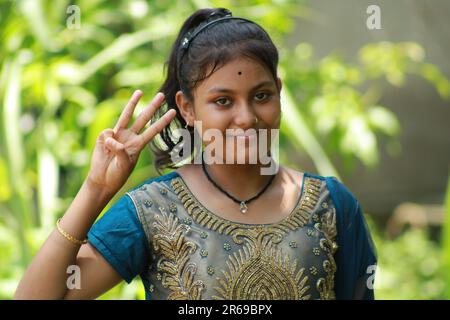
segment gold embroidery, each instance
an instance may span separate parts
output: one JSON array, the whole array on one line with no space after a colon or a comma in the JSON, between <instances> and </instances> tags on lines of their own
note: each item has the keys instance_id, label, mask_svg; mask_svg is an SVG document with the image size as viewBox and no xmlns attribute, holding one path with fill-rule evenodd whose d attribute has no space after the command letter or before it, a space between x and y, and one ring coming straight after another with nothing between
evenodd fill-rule
<instances>
[{"instance_id":1,"label":"gold embroidery","mask_svg":"<svg viewBox=\"0 0 450 320\"><path fill-rule=\"evenodd\" d=\"M327 258L323 263L323 268L327 274L325 278L321 278L317 280L316 287L320 294L320 299L335 299L334 286L334 276L337 269L334 257L334 253L335 253L338 247L335 240L337 234L336 223L336 217L335 210L327 210L322 216L321 223L316 224L316 229L322 232L325 238L320 239L320 246L323 251L325 251Z\"/></svg>"},{"instance_id":2,"label":"gold embroidery","mask_svg":"<svg viewBox=\"0 0 450 320\"><path fill-rule=\"evenodd\" d=\"M185 207L189 215L199 224L222 234L230 235L236 244L242 244L246 241L258 247L264 238L269 238L270 244L277 244L282 241L287 232L304 226L310 219L311 214L315 207L318 200L321 184L320 180L308 177L305 180L304 191L296 207L288 217L277 223L264 225L256 225L241 224L226 220L210 212L201 204L196 199L192 194L182 179L178 177L172 180L172 187Z\"/></svg>"},{"instance_id":3,"label":"gold embroidery","mask_svg":"<svg viewBox=\"0 0 450 320\"><path fill-rule=\"evenodd\" d=\"M215 271L215 270L214 266L210 265L207 267L207 272L209 275L213 275Z\"/></svg>"},{"instance_id":4,"label":"gold embroidery","mask_svg":"<svg viewBox=\"0 0 450 320\"><path fill-rule=\"evenodd\" d=\"M212 299L219 300L298 300L309 299L311 296L306 294L310 287L306 285L309 277L303 275L305 268L301 268L297 271L297 261L295 258L291 266L289 255L283 255L282 250L278 250L266 240L259 246L249 243L229 257L226 263L228 267L228 272L221 270L225 278L216 278L220 286L213 288L218 292L219 296L213 295Z\"/></svg>"},{"instance_id":5,"label":"gold embroidery","mask_svg":"<svg viewBox=\"0 0 450 320\"><path fill-rule=\"evenodd\" d=\"M313 266L309 268L309 272L310 271L312 275L317 275L318 273L318 271L316 267L314 266Z\"/></svg>"},{"instance_id":6,"label":"gold embroidery","mask_svg":"<svg viewBox=\"0 0 450 320\"><path fill-rule=\"evenodd\" d=\"M203 258L207 257L208 255L208 251L204 249L203 248L200 252L200 256Z\"/></svg>"},{"instance_id":7,"label":"gold embroidery","mask_svg":"<svg viewBox=\"0 0 450 320\"><path fill-rule=\"evenodd\" d=\"M153 236L153 244L155 252L161 252L161 257L157 264L157 269L163 273L162 284L171 291L167 300L181 300L185 299L200 300L205 287L202 280L193 281L197 270L196 264L192 263L188 263L190 255L196 251L197 247L195 243L186 240L183 234L186 225L180 224L177 217L171 214L168 215L165 210L161 210L161 215L156 214L153 226L157 229L158 233Z\"/></svg>"},{"instance_id":8,"label":"gold embroidery","mask_svg":"<svg viewBox=\"0 0 450 320\"><path fill-rule=\"evenodd\" d=\"M177 207L175 203L171 203L169 207L170 212L174 212L173 213L177 212Z\"/></svg>"},{"instance_id":9,"label":"gold embroidery","mask_svg":"<svg viewBox=\"0 0 450 320\"><path fill-rule=\"evenodd\" d=\"M244 244L242 248L229 257L226 263L228 267L228 272L221 270L225 278L216 278L221 286L215 288L219 295L212 298L217 299L309 299L310 295L306 294L310 287L306 285L308 276L303 276L304 268L297 269L297 259L290 265L290 255L283 255L281 250L276 247L288 232L303 226L311 220L311 215L315 208L320 194L321 180L307 177L304 181L303 192L296 206L290 215L278 223L261 225L242 224L226 220L213 214L200 204L192 194L181 178L174 178L171 185L189 214L195 222L221 234L229 235L236 244Z\"/></svg>"},{"instance_id":10,"label":"gold embroidery","mask_svg":"<svg viewBox=\"0 0 450 320\"><path fill-rule=\"evenodd\" d=\"M256 229L262 225L247 225L236 223L232 221L226 220L208 211L202 204L197 201L181 178L173 178L171 182L173 188L189 214L197 223L221 234L231 235L236 243L240 244L243 242L237 237L246 236L249 229ZM299 201L294 209L288 217L277 223L263 225L265 230L269 229L277 239L277 243L281 241L284 235L288 232L304 226L310 219L311 214L315 207L319 196L321 181L317 179L306 177L304 181L305 185L303 186L304 190Z\"/></svg>"},{"instance_id":11,"label":"gold embroidery","mask_svg":"<svg viewBox=\"0 0 450 320\"><path fill-rule=\"evenodd\" d=\"M261 225L240 224L222 218L211 213L198 202L180 178L172 178L172 187L186 209L189 218L180 220L173 214L168 215L164 207L159 207L162 215L154 214L154 226L157 230L151 242L155 249L161 256L157 264L157 270L162 273L157 277L169 292L167 299L201 299L206 289L204 282L196 279L197 265L189 259L195 260L206 255L206 250L198 256L193 255L197 250L197 245L185 238L190 228L188 225L194 222L222 234L229 235L235 244L242 245L235 251L229 243L224 243L224 250L229 249L231 253L226 261L226 270L220 270L220 277L216 278L216 295L212 299L307 299L318 292L321 299L335 298L334 289L334 277L336 266L333 255L338 247L334 241L336 234L336 225L334 208L317 204L323 184L321 180L305 177L303 192L295 208L288 217L277 223ZM322 263L317 263L317 268L309 266L309 275L302 264L302 260L294 259L278 247L287 233L314 222L314 227L304 232L311 237L320 237L317 247ZM208 265L206 274L219 276L212 265ZM173 202L168 211L176 212ZM205 239L208 233L201 231L201 238ZM152 206L156 211L160 205L155 201L156 206ZM295 248L295 244L291 240L290 247ZM322 213L316 212L317 208L326 212ZM169 196L163 190L161 196ZM320 268L322 274L316 277Z\"/></svg>"}]
</instances>

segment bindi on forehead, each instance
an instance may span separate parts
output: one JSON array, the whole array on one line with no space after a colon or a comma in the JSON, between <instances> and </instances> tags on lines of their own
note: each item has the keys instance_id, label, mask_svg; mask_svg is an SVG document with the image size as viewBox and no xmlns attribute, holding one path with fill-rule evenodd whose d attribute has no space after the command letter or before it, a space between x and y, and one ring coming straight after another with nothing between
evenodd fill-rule
<instances>
[{"instance_id":1,"label":"bindi on forehead","mask_svg":"<svg viewBox=\"0 0 450 320\"><path fill-rule=\"evenodd\" d=\"M238 75L242 75L242 72L240 71L239 70Z\"/></svg>"}]
</instances>

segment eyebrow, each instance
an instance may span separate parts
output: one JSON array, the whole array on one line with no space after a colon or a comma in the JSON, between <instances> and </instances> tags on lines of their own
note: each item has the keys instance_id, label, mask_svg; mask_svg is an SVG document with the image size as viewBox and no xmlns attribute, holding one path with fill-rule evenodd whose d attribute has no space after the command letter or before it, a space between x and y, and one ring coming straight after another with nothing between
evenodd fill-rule
<instances>
[{"instance_id":1,"label":"eyebrow","mask_svg":"<svg viewBox=\"0 0 450 320\"><path fill-rule=\"evenodd\" d=\"M209 90L208 89L208 93L215 93L220 92L231 93L235 92L233 90L226 88L216 87L214 87ZM251 89L253 90L251 91L256 90L267 85L271 85L274 83L271 81L265 81L260 83Z\"/></svg>"}]
</instances>

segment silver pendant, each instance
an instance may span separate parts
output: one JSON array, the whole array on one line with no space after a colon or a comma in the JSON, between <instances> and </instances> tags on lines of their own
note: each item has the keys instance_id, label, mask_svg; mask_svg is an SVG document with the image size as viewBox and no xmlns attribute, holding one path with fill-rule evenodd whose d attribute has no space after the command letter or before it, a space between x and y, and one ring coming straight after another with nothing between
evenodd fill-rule
<instances>
[{"instance_id":1,"label":"silver pendant","mask_svg":"<svg viewBox=\"0 0 450 320\"><path fill-rule=\"evenodd\" d=\"M245 214L247 211L247 207L245 203L245 201L241 201L240 206L240 210L242 214Z\"/></svg>"}]
</instances>

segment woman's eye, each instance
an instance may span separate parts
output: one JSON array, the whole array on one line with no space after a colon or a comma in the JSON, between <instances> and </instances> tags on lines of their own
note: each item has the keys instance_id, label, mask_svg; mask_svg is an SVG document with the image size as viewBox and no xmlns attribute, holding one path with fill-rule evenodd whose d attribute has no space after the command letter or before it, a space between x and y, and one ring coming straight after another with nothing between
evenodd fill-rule
<instances>
[{"instance_id":1,"label":"woman's eye","mask_svg":"<svg viewBox=\"0 0 450 320\"><path fill-rule=\"evenodd\" d=\"M270 94L265 92L261 92L256 94L254 99L258 102L261 102L266 100L272 95ZM228 98L223 97L216 100L215 99L215 103L221 106L228 106L232 104L231 100Z\"/></svg>"},{"instance_id":2,"label":"woman's eye","mask_svg":"<svg viewBox=\"0 0 450 320\"><path fill-rule=\"evenodd\" d=\"M263 101L265 99L269 97L269 94L267 93L259 93L255 95L255 100L259 101Z\"/></svg>"},{"instance_id":3,"label":"woman's eye","mask_svg":"<svg viewBox=\"0 0 450 320\"><path fill-rule=\"evenodd\" d=\"M216 100L215 103L220 104L218 105L224 106L228 105L230 102L228 98L220 98Z\"/></svg>"}]
</instances>

